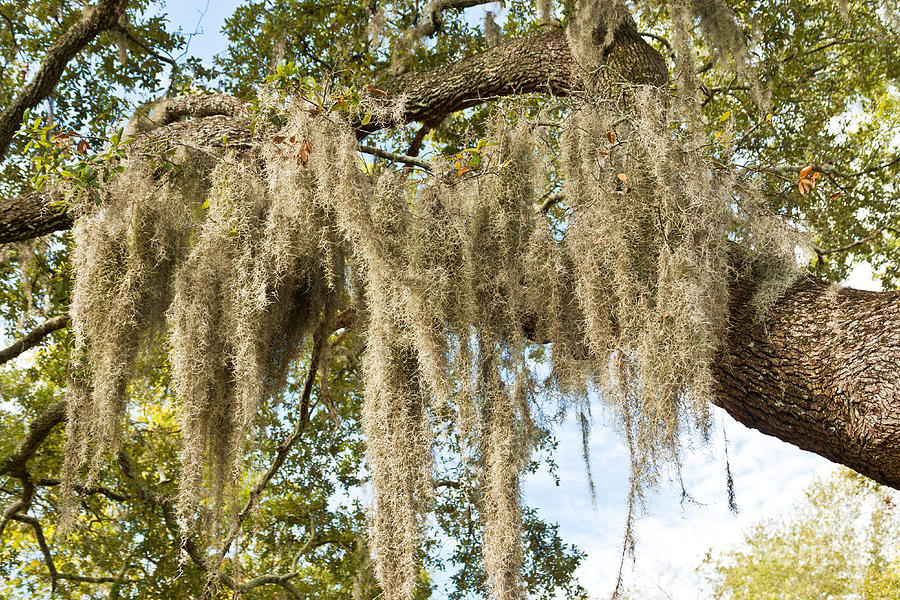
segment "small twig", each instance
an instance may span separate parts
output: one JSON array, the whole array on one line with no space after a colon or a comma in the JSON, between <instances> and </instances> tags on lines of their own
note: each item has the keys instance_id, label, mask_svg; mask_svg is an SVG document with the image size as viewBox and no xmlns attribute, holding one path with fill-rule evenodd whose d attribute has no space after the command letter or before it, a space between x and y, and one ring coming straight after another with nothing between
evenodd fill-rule
<instances>
[{"instance_id":1,"label":"small twig","mask_svg":"<svg viewBox=\"0 0 900 600\"><path fill-rule=\"evenodd\" d=\"M455 489L462 489L463 484L458 481L454 480L438 480L434 482L434 488L443 487Z\"/></svg>"},{"instance_id":2,"label":"small twig","mask_svg":"<svg viewBox=\"0 0 900 600\"><path fill-rule=\"evenodd\" d=\"M895 234L900 233L897 229L889 226L885 226L875 229L871 235L844 246L832 249L823 249L813 246L813 249L817 255L821 256L840 253L849 251L857 247L868 243L880 237L883 232L889 231Z\"/></svg>"},{"instance_id":3,"label":"small twig","mask_svg":"<svg viewBox=\"0 0 900 600\"><path fill-rule=\"evenodd\" d=\"M561 194L557 194L549 197L542 203L540 208L540 212L544 214L548 212L553 206L564 200L564 196Z\"/></svg>"},{"instance_id":4,"label":"small twig","mask_svg":"<svg viewBox=\"0 0 900 600\"><path fill-rule=\"evenodd\" d=\"M145 44L133 35L129 28L119 23L110 30L123 34L127 39L146 53L160 61L165 62L172 66L173 70L173 74L181 69L176 61L157 52Z\"/></svg>"},{"instance_id":5,"label":"small twig","mask_svg":"<svg viewBox=\"0 0 900 600\"><path fill-rule=\"evenodd\" d=\"M807 166L812 166L813 171L820 172L845 179L851 179L892 167L900 162L900 154L887 162L865 168L861 170L853 172L846 172L841 170L830 164L817 163L810 165L787 165L775 167L744 165L745 167L759 171L782 175L785 174L793 174L800 171Z\"/></svg>"},{"instance_id":6,"label":"small twig","mask_svg":"<svg viewBox=\"0 0 900 600\"><path fill-rule=\"evenodd\" d=\"M292 567L295 572L297 571L297 566L302 556L306 554L310 549L314 548L314 544L318 535L317 532L314 519L310 516L309 519L310 520L309 535L307 539L295 555L295 556L292 562Z\"/></svg>"},{"instance_id":7,"label":"small twig","mask_svg":"<svg viewBox=\"0 0 900 600\"><path fill-rule=\"evenodd\" d=\"M432 172L433 168L430 163L421 159L414 157L391 152L374 147L359 145L359 151L361 152L396 162L418 167L428 172Z\"/></svg>"},{"instance_id":8,"label":"small twig","mask_svg":"<svg viewBox=\"0 0 900 600\"><path fill-rule=\"evenodd\" d=\"M172 95L176 81L176 75L181 71L181 66L173 58L165 56L156 51L144 43L135 36L128 27L119 23L111 29L121 34L129 41L149 55L164 63L171 65L170 84L166 95Z\"/></svg>"},{"instance_id":9,"label":"small twig","mask_svg":"<svg viewBox=\"0 0 900 600\"><path fill-rule=\"evenodd\" d=\"M896 157L886 163L881 164L870 167L857 172L844 175L842 176L849 178L855 177L867 174L887 168L891 167L899 163L900 163L900 153Z\"/></svg>"},{"instance_id":10,"label":"small twig","mask_svg":"<svg viewBox=\"0 0 900 600\"><path fill-rule=\"evenodd\" d=\"M715 66L715 59L710 59L699 68L696 73L698 75L702 74L711 69Z\"/></svg>"}]
</instances>

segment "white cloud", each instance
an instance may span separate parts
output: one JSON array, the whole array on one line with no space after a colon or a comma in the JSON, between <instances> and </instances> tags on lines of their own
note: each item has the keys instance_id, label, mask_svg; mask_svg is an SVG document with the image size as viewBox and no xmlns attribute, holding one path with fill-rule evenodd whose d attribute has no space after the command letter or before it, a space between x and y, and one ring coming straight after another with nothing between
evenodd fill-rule
<instances>
[{"instance_id":1,"label":"white cloud","mask_svg":"<svg viewBox=\"0 0 900 600\"><path fill-rule=\"evenodd\" d=\"M745 427L720 412L708 446L698 448L685 454L682 476L691 500L682 500L678 481L667 481L649 495L645 514L636 522L637 548L635 564L626 561L626 576L652 588L672 586L665 591L677 600L691 600L704 597L701 578L694 572L709 549L724 549L740 541L744 530L761 519L775 516L790 507L817 475L834 467L827 460ZM577 575L592 597L608 598L615 586L625 521L629 455L616 434L598 424L591 444L592 467L597 488L597 509L592 508L583 466L580 432L574 419L569 419L559 427L559 488L544 472L528 478L523 484L525 502L538 508L543 519L560 523L560 535L588 554ZM729 455L740 512L735 516L728 511L722 423L729 437Z\"/></svg>"}]
</instances>

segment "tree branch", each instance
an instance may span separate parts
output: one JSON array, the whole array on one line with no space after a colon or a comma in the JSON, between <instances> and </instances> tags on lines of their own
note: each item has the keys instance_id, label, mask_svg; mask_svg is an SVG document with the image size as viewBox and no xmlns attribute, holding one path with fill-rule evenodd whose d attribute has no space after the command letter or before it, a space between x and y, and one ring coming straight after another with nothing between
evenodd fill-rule
<instances>
[{"instance_id":1,"label":"tree branch","mask_svg":"<svg viewBox=\"0 0 900 600\"><path fill-rule=\"evenodd\" d=\"M66 419L66 401L60 401L46 408L31 424L25 438L17 447L0 465L0 475L8 475L20 478L24 476L26 463L45 440L54 427Z\"/></svg>"},{"instance_id":2,"label":"tree branch","mask_svg":"<svg viewBox=\"0 0 900 600\"><path fill-rule=\"evenodd\" d=\"M127 4L127 0L101 0L95 5L86 7L80 19L74 23L50 49L34 77L22 92L0 116L0 159L4 156L13 137L21 124L25 111L34 107L52 92L69 61L101 32L112 27L117 23Z\"/></svg>"},{"instance_id":3,"label":"tree branch","mask_svg":"<svg viewBox=\"0 0 900 600\"><path fill-rule=\"evenodd\" d=\"M144 52L160 61L169 64L172 68L171 79L175 79L175 74L181 69L176 61L170 57L165 56L159 53L136 37L128 27L120 23L116 23L111 29L123 35L126 39Z\"/></svg>"},{"instance_id":4,"label":"tree branch","mask_svg":"<svg viewBox=\"0 0 900 600\"><path fill-rule=\"evenodd\" d=\"M9 521L13 519L15 516L25 512L30 508L35 490L35 485L27 475L22 478L22 490L19 499L5 509L0 520L0 535L1 537Z\"/></svg>"},{"instance_id":5,"label":"tree branch","mask_svg":"<svg viewBox=\"0 0 900 600\"><path fill-rule=\"evenodd\" d=\"M411 141L406 154L411 157L418 157L420 151L425 139L429 132L433 130L433 125L426 123L419 128Z\"/></svg>"},{"instance_id":6,"label":"tree branch","mask_svg":"<svg viewBox=\"0 0 900 600\"><path fill-rule=\"evenodd\" d=\"M889 231L895 234L898 234L898 230L889 226L883 226L874 230L870 235L844 246L832 249L822 249L814 246L813 249L817 255L821 256L846 252L879 238L884 231Z\"/></svg>"},{"instance_id":7,"label":"tree branch","mask_svg":"<svg viewBox=\"0 0 900 600\"><path fill-rule=\"evenodd\" d=\"M173 545L187 553L193 563L210 578L210 582L219 582L237 592L245 593L259 586L272 584L280 586L299 600L304 597L288 582L299 574L295 571L281 575L263 575L240 584L225 572L211 567L193 540L181 531L178 525L174 506L170 499L150 489L144 482L139 470L124 450L118 453L119 463L125 475L135 487L138 497L148 505L156 507L162 511L163 521L173 537Z\"/></svg>"},{"instance_id":8,"label":"tree branch","mask_svg":"<svg viewBox=\"0 0 900 600\"><path fill-rule=\"evenodd\" d=\"M23 515L14 515L11 519L27 524L31 526L45 560L51 579L51 585L54 590L56 589L58 580L67 580L85 583L108 583L123 582L119 576L114 577L110 576L88 576L73 574L59 572L56 567L40 522L34 517Z\"/></svg>"},{"instance_id":9,"label":"tree branch","mask_svg":"<svg viewBox=\"0 0 900 600\"><path fill-rule=\"evenodd\" d=\"M402 122L438 122L447 115L500 97L531 93L545 93L562 96L584 87L582 78L587 71L576 63L569 47L565 31L556 28L549 32L514 39L446 66L426 71L403 74L380 83L378 88L388 93L381 99L373 95L371 99L388 105L392 102L403 102ZM615 31L614 40L605 53L605 64L591 74L591 83L602 88L618 83L667 85L668 71L664 58L644 40L631 23L624 23ZM368 125L359 127L362 136L397 123L374 118Z\"/></svg>"},{"instance_id":10,"label":"tree branch","mask_svg":"<svg viewBox=\"0 0 900 600\"><path fill-rule=\"evenodd\" d=\"M424 171L432 172L432 165L427 161L411 156L399 154L374 147L360 145L358 151L388 160L422 168Z\"/></svg>"},{"instance_id":11,"label":"tree branch","mask_svg":"<svg viewBox=\"0 0 900 600\"><path fill-rule=\"evenodd\" d=\"M854 469L880 483L900 489L900 313L900 292L871 292L839 288L814 279L802 278L761 319L753 302L754 284L751 277L732 286L730 308L731 326L721 358L713 364L718 386L715 402L743 424Z\"/></svg>"},{"instance_id":12,"label":"tree branch","mask_svg":"<svg viewBox=\"0 0 900 600\"><path fill-rule=\"evenodd\" d=\"M37 345L49 334L65 327L69 321L68 315L61 315L50 319L35 328L23 337L15 342L7 348L0 350L0 364L5 363Z\"/></svg>"},{"instance_id":13,"label":"tree branch","mask_svg":"<svg viewBox=\"0 0 900 600\"><path fill-rule=\"evenodd\" d=\"M218 570L237 536L244 521L249 515L256 503L268 484L282 466L292 448L301 438L308 424L309 404L312 390L326 343L333 324L332 314L330 310L319 324L315 333L313 347L307 374L300 400L300 416L290 434L278 447L275 458L267 470L253 488L245 505L237 516L231 532L219 552L213 569Z\"/></svg>"},{"instance_id":14,"label":"tree branch","mask_svg":"<svg viewBox=\"0 0 900 600\"><path fill-rule=\"evenodd\" d=\"M225 116L240 120L249 118L251 114L251 104L236 97L224 94L192 94L192 95L163 99L153 107L150 117L156 127L162 127L179 121L185 118L200 118L214 116Z\"/></svg>"},{"instance_id":15,"label":"tree branch","mask_svg":"<svg viewBox=\"0 0 900 600\"><path fill-rule=\"evenodd\" d=\"M57 231L67 230L74 224L65 207L66 200L57 188L49 186L41 190L35 191L0 202L0 244L29 240Z\"/></svg>"},{"instance_id":16,"label":"tree branch","mask_svg":"<svg viewBox=\"0 0 900 600\"><path fill-rule=\"evenodd\" d=\"M104 486L87 486L75 485L74 488L79 494L86 495L100 494L114 501L121 502L128 501L131 497L123 493L112 490ZM39 478L34 481L35 485L40 486L52 487L60 485L61 480L53 478Z\"/></svg>"}]
</instances>

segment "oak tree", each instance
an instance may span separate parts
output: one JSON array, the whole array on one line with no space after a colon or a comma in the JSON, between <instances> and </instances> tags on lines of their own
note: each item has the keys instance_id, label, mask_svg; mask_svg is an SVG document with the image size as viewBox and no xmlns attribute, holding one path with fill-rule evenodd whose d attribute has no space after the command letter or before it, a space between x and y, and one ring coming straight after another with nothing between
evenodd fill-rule
<instances>
[{"instance_id":1,"label":"oak tree","mask_svg":"<svg viewBox=\"0 0 900 600\"><path fill-rule=\"evenodd\" d=\"M870 259L888 287L894 284L897 247L895 205L898 17L891 3L693 2L508 2L502 27L490 12L477 24L470 9L495 3L479 0L438 0L428 3L247 2L225 25L232 44L212 73L196 65L189 79L176 59L163 60L179 40L161 33L142 40L119 3L100 3L68 18L28 85L6 82L11 100L0 119L2 149L16 148L0 218L0 242L19 245L12 263L54 272L26 279L26 295L9 304L7 319L28 319L69 302L71 314L40 323L3 356L8 360L57 332L33 379L53 383L27 429L3 461L2 473L19 481L3 518L31 526L52 579L125 588L131 560L115 575L77 575L57 568L33 508L37 487L59 485L60 531L84 536L91 498L140 498L209 582L248 592L272 584L297 597L298 570L246 578L231 549L285 462L296 458L314 419L341 418L334 387L346 386L344 410L359 411L373 493L370 536L357 536L352 561L374 556L374 572L387 598L410 598L422 590L423 531L438 488L458 489L479 517L485 585L497 599L521 596L523 559L519 478L546 437L538 398L552 393L564 409L584 412L595 391L615 413L633 454L632 499L637 500L667 461L677 466L684 431L707 428L712 403L739 421L895 487L900 483L897 293L840 289L828 282L844 275L852 257ZM115 133L103 147L89 142L109 121L91 127L78 112L55 116L52 129L27 108L90 85L85 76L61 79L72 57L108 53L113 38L124 52L143 54L150 70L169 62L174 91L197 92L161 99L126 137ZM283 420L288 410L297 420L256 478L252 433ZM151 448L167 435L179 434L164 444L181 465L175 486L166 472L153 484L134 447ZM64 420L65 449L44 446ZM299 475L322 454L309 451L293 470ZM446 459L460 477L444 481L439 474ZM56 477L32 476L39 459ZM113 467L125 493L107 486ZM309 545L322 540L310 519Z\"/></svg>"}]
</instances>

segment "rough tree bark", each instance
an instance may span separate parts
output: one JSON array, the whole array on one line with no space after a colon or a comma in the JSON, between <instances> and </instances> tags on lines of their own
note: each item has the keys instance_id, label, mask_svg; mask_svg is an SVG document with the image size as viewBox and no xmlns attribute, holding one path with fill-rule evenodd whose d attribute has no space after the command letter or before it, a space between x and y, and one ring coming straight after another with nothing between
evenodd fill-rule
<instances>
[{"instance_id":1,"label":"rough tree bark","mask_svg":"<svg viewBox=\"0 0 900 600\"><path fill-rule=\"evenodd\" d=\"M767 313L766 319L758 320L751 301L752 281L736 282L731 291L731 328L723 355L716 367L718 386L716 403L743 424L849 467L881 483L900 489L900 292L871 292L837 287L818 280L803 278Z\"/></svg>"},{"instance_id":2,"label":"rough tree bark","mask_svg":"<svg viewBox=\"0 0 900 600\"><path fill-rule=\"evenodd\" d=\"M850 467L882 483L900 489L900 292L876 293L833 289L825 283L805 279L794 285L760 322L750 302L753 286L752 277L732 283L731 331L720 361L715 366L718 383L717 404L746 425ZM582 73L575 64L562 31L556 30L512 41L448 66L421 73L408 73L377 84L391 99L406 94L404 121L434 122L451 113L499 96L531 92L565 95L582 86ZM214 146L226 131L230 145L240 145L250 137L241 104L212 96L205 104L202 99L180 100L165 113L173 118L188 114L211 116L161 127L153 135L178 138L197 146ZM21 240L68 228L72 222L56 208L50 208L51 191L8 200L0 210L0 243ZM607 70L634 83L664 84L667 80L666 62L626 22L606 50ZM370 123L360 137L391 123Z\"/></svg>"}]
</instances>

